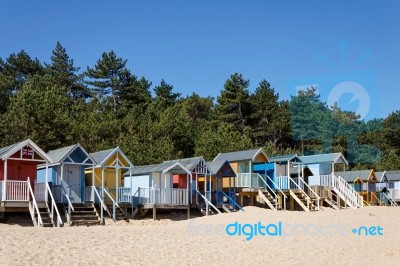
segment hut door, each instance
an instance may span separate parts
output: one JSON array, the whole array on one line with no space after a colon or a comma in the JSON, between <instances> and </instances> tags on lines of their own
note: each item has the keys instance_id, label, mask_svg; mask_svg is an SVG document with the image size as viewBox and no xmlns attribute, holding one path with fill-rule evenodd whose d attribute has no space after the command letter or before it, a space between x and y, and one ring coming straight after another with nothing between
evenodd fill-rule
<instances>
[{"instance_id":1,"label":"hut door","mask_svg":"<svg viewBox=\"0 0 400 266\"><path fill-rule=\"evenodd\" d=\"M66 184L70 186L70 198L72 202L76 202L77 203L81 202L81 171L80 166L74 165L65 165L64 168L64 180Z\"/></svg>"}]
</instances>

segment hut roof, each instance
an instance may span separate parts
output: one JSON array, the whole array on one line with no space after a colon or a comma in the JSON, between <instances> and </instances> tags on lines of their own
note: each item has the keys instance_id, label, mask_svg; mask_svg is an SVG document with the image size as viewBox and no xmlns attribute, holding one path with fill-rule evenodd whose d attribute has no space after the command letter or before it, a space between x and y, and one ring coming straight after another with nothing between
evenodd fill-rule
<instances>
[{"instance_id":1,"label":"hut roof","mask_svg":"<svg viewBox=\"0 0 400 266\"><path fill-rule=\"evenodd\" d=\"M347 182L352 182L358 178L359 179L364 182L364 181L368 181L368 180L371 175L373 171L374 170L357 170L355 171L336 172L335 171L335 175L340 176Z\"/></svg>"},{"instance_id":2,"label":"hut roof","mask_svg":"<svg viewBox=\"0 0 400 266\"><path fill-rule=\"evenodd\" d=\"M347 160L345 158L342 153L330 153L326 154L318 154L314 155L302 156L299 157L301 161L305 164L309 164L326 163L338 163L343 162L346 164L348 164Z\"/></svg>"},{"instance_id":3,"label":"hut roof","mask_svg":"<svg viewBox=\"0 0 400 266\"><path fill-rule=\"evenodd\" d=\"M226 161L230 162L245 161L255 161L256 157L260 154L263 154L267 159L268 161L268 157L267 154L263 151L262 147L258 149L254 149L246 150L231 152L224 153L220 153L215 157L213 161Z\"/></svg>"},{"instance_id":4,"label":"hut roof","mask_svg":"<svg viewBox=\"0 0 400 266\"><path fill-rule=\"evenodd\" d=\"M181 163L177 162L162 162L164 163L157 164L138 166L137 166L133 169L132 174L133 175L143 175L155 172L163 173L167 172L176 173L184 173L191 174L190 170L186 169ZM129 172L125 172L124 176L129 176Z\"/></svg>"},{"instance_id":5,"label":"hut roof","mask_svg":"<svg viewBox=\"0 0 400 266\"><path fill-rule=\"evenodd\" d=\"M269 158L269 162L286 162L294 160L295 161L301 161L297 154L289 154L291 155L274 156Z\"/></svg>"}]
</instances>

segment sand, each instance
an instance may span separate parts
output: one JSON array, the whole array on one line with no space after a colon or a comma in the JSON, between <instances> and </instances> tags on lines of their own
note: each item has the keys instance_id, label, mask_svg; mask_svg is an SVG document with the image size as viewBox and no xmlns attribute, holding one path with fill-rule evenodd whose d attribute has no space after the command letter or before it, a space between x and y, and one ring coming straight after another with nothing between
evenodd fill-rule
<instances>
[{"instance_id":1,"label":"sand","mask_svg":"<svg viewBox=\"0 0 400 266\"><path fill-rule=\"evenodd\" d=\"M337 211L329 209L313 213L282 211L277 212L255 207L246 207L245 212L227 213L181 221L165 219L154 221L150 219L132 220L129 224L121 222L104 226L81 227L45 228L24 227L15 225L0 224L0 265L158 265L268 265L400 265L400 208L392 207L368 207L356 210L343 210ZM246 236L228 236L225 231L225 226L235 222L243 224L260 222L265 225L272 223L278 225L282 222L282 236L255 236L250 240L246 240ZM361 226L381 226L383 235L365 236L364 232L359 236L350 231ZM274 234L274 227L270 226L270 232ZM309 235L304 235L305 230L309 230ZM297 235L293 232L297 225ZM316 224L321 231L317 232ZM229 231L233 233L232 225Z\"/></svg>"}]
</instances>

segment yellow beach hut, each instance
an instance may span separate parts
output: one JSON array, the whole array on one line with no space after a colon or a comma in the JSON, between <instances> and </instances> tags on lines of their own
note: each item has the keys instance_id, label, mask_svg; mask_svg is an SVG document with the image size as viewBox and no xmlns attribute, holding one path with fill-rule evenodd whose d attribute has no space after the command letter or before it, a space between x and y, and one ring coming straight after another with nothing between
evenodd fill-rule
<instances>
[{"instance_id":1,"label":"yellow beach hut","mask_svg":"<svg viewBox=\"0 0 400 266\"><path fill-rule=\"evenodd\" d=\"M131 204L131 188L124 187L122 174L127 171L131 176L133 168L133 165L119 147L116 148L92 153L90 155L95 162L95 166L86 169L85 174L85 179L87 186L85 189L85 193L86 201L90 201L94 202L98 200L101 205L101 219L103 222L103 209L113 218L114 222L120 218L127 220L126 215L121 207L125 204ZM112 208L112 213L108 210Z\"/></svg>"}]
</instances>

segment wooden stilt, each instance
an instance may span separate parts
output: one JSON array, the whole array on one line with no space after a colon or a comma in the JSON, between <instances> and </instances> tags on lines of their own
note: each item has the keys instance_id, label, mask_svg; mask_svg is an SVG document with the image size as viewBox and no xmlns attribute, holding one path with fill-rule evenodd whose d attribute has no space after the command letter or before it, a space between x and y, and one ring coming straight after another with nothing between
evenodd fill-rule
<instances>
[{"instance_id":1,"label":"wooden stilt","mask_svg":"<svg viewBox=\"0 0 400 266\"><path fill-rule=\"evenodd\" d=\"M294 198L292 197L290 197L290 210L293 211L294 211Z\"/></svg>"},{"instance_id":2,"label":"wooden stilt","mask_svg":"<svg viewBox=\"0 0 400 266\"><path fill-rule=\"evenodd\" d=\"M156 218L156 208L157 207L153 206L153 219L155 222Z\"/></svg>"},{"instance_id":3,"label":"wooden stilt","mask_svg":"<svg viewBox=\"0 0 400 266\"><path fill-rule=\"evenodd\" d=\"M188 206L187 211L187 219L190 219L190 206Z\"/></svg>"}]
</instances>

